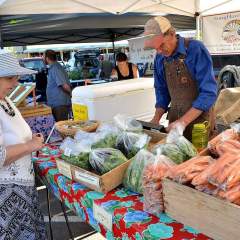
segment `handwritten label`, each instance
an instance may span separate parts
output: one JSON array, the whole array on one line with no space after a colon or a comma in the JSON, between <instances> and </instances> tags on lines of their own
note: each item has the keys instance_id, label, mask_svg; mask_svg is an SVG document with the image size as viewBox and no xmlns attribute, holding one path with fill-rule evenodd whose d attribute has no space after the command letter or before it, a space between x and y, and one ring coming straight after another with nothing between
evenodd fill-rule
<instances>
[{"instance_id":1,"label":"handwritten label","mask_svg":"<svg viewBox=\"0 0 240 240\"><path fill-rule=\"evenodd\" d=\"M103 208L95 203L93 203L93 214L95 219L109 230L112 231L112 215L109 213Z\"/></svg>"},{"instance_id":2,"label":"handwritten label","mask_svg":"<svg viewBox=\"0 0 240 240\"><path fill-rule=\"evenodd\" d=\"M69 157L70 157L72 150L72 149L66 147L64 151L64 155L65 155Z\"/></svg>"},{"instance_id":3,"label":"handwritten label","mask_svg":"<svg viewBox=\"0 0 240 240\"><path fill-rule=\"evenodd\" d=\"M72 104L73 113L74 117L74 120L81 120L85 121L88 120L88 107L86 105L76 104Z\"/></svg>"},{"instance_id":4,"label":"handwritten label","mask_svg":"<svg viewBox=\"0 0 240 240\"><path fill-rule=\"evenodd\" d=\"M67 163L66 163L63 161L56 160L56 162L59 172L65 176L71 179L72 179L71 168L71 166Z\"/></svg>"},{"instance_id":5,"label":"handwritten label","mask_svg":"<svg viewBox=\"0 0 240 240\"><path fill-rule=\"evenodd\" d=\"M97 187L98 188L100 188L100 185L99 178L86 173L85 173L75 170L75 175L76 179L84 183L87 183Z\"/></svg>"}]
</instances>

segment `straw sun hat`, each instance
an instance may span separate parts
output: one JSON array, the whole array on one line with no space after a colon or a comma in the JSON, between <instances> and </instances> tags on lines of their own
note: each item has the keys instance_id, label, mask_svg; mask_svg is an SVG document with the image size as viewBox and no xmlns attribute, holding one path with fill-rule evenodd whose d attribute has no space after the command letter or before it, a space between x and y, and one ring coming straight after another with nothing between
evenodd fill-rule
<instances>
[{"instance_id":1,"label":"straw sun hat","mask_svg":"<svg viewBox=\"0 0 240 240\"><path fill-rule=\"evenodd\" d=\"M37 73L37 72L20 66L18 59L10 53L5 50L0 49L0 77L19 76L33 74Z\"/></svg>"}]
</instances>

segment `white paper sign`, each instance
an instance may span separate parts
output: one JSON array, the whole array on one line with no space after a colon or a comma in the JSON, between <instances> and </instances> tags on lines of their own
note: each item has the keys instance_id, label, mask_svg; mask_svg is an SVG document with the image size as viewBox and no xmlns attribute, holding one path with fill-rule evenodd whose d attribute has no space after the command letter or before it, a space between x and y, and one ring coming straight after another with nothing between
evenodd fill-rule
<instances>
[{"instance_id":1,"label":"white paper sign","mask_svg":"<svg viewBox=\"0 0 240 240\"><path fill-rule=\"evenodd\" d=\"M103 208L95 203L93 203L93 214L95 219L109 230L112 231L112 215L109 213Z\"/></svg>"},{"instance_id":2,"label":"white paper sign","mask_svg":"<svg viewBox=\"0 0 240 240\"><path fill-rule=\"evenodd\" d=\"M72 149L66 147L64 151L64 155L65 155L69 157L70 157L72 150Z\"/></svg>"},{"instance_id":3,"label":"white paper sign","mask_svg":"<svg viewBox=\"0 0 240 240\"><path fill-rule=\"evenodd\" d=\"M203 41L205 45L208 49L211 54L235 54L240 53L240 12L235 12L231 13L221 14L209 16L204 16L202 19L203 24L202 27L202 33Z\"/></svg>"},{"instance_id":4,"label":"white paper sign","mask_svg":"<svg viewBox=\"0 0 240 240\"><path fill-rule=\"evenodd\" d=\"M155 56L156 52L155 50L144 50L144 38L138 38L134 39L128 40L129 44L129 50L130 62L137 64L138 63L153 63L154 61Z\"/></svg>"},{"instance_id":5,"label":"white paper sign","mask_svg":"<svg viewBox=\"0 0 240 240\"><path fill-rule=\"evenodd\" d=\"M75 170L75 175L76 179L80 180L79 181L87 183L97 187L98 188L100 188L99 178L88 174L86 173L85 173Z\"/></svg>"},{"instance_id":6,"label":"white paper sign","mask_svg":"<svg viewBox=\"0 0 240 240\"><path fill-rule=\"evenodd\" d=\"M59 172L65 176L71 179L72 179L71 168L70 164L66 163L63 161L56 160L56 162Z\"/></svg>"}]
</instances>

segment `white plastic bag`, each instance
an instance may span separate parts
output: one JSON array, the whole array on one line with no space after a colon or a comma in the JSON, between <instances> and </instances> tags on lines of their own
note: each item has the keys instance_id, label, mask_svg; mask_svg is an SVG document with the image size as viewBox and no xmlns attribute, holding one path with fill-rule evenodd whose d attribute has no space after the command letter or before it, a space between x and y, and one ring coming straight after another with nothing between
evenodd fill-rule
<instances>
[{"instance_id":1,"label":"white plastic bag","mask_svg":"<svg viewBox=\"0 0 240 240\"><path fill-rule=\"evenodd\" d=\"M129 132L124 132L118 136L116 140L116 148L120 150L128 159L130 159L136 155L139 150L140 150L147 147L151 139L151 137L144 133L139 133L141 134Z\"/></svg>"},{"instance_id":2,"label":"white plastic bag","mask_svg":"<svg viewBox=\"0 0 240 240\"><path fill-rule=\"evenodd\" d=\"M175 166L175 163L167 157L163 155L162 156L160 150L155 157L155 158L153 162L148 162L145 167L143 173L143 178L142 183L143 187L144 203L144 211L148 212L152 214L158 214L164 211L163 195L162 188L162 180L163 178L168 176L172 167Z\"/></svg>"},{"instance_id":3,"label":"white plastic bag","mask_svg":"<svg viewBox=\"0 0 240 240\"><path fill-rule=\"evenodd\" d=\"M89 159L91 165L98 173L103 174L104 174L117 167L127 161L127 160L125 157L119 150L111 148L97 148L99 149L92 150L90 154Z\"/></svg>"},{"instance_id":4,"label":"white plastic bag","mask_svg":"<svg viewBox=\"0 0 240 240\"><path fill-rule=\"evenodd\" d=\"M118 115L114 116L114 122L118 128L122 130L122 131L137 132L142 132L143 128L142 124L135 119L131 117L121 114L116 114Z\"/></svg>"}]
</instances>

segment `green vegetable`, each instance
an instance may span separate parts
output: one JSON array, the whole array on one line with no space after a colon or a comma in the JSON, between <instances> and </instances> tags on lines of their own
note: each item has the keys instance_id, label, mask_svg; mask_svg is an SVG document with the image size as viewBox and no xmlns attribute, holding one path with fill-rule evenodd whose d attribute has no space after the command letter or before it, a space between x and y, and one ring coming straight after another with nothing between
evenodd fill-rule
<instances>
[{"instance_id":1,"label":"green vegetable","mask_svg":"<svg viewBox=\"0 0 240 240\"><path fill-rule=\"evenodd\" d=\"M195 157L198 153L196 149L191 142L187 140L184 136L182 136L177 139L176 144L183 153L190 158Z\"/></svg>"},{"instance_id":2,"label":"green vegetable","mask_svg":"<svg viewBox=\"0 0 240 240\"><path fill-rule=\"evenodd\" d=\"M95 170L101 174L104 174L115 168L124 163L128 160L126 158L119 150L111 148L99 148L94 150L90 153L89 160L91 165Z\"/></svg>"},{"instance_id":3,"label":"green vegetable","mask_svg":"<svg viewBox=\"0 0 240 240\"><path fill-rule=\"evenodd\" d=\"M116 141L116 148L120 150L128 159L130 159L136 155L142 148L146 149L150 140L150 138L148 135L144 134L140 134L129 132L125 132L118 136L118 137Z\"/></svg>"},{"instance_id":4,"label":"green vegetable","mask_svg":"<svg viewBox=\"0 0 240 240\"><path fill-rule=\"evenodd\" d=\"M167 143L165 144L161 144L156 146L154 149L153 153L156 154L157 154L158 150L162 153L161 154L166 156L176 163L177 164L179 164L183 162L184 161L189 159L181 150L177 145L171 143Z\"/></svg>"},{"instance_id":5,"label":"green vegetable","mask_svg":"<svg viewBox=\"0 0 240 240\"><path fill-rule=\"evenodd\" d=\"M72 154L69 156L65 156L67 155L62 154L61 158L67 162L75 166L82 168L86 170L89 170L90 169L89 158L89 152L83 152L77 155L72 155Z\"/></svg>"},{"instance_id":6,"label":"green vegetable","mask_svg":"<svg viewBox=\"0 0 240 240\"><path fill-rule=\"evenodd\" d=\"M124 186L129 189L135 192L143 194L142 182L142 179L143 171L146 165L150 163L148 162L154 162L154 158L155 158L153 154L144 149L141 149L133 159L128 168L125 174L123 182Z\"/></svg>"},{"instance_id":7,"label":"green vegetable","mask_svg":"<svg viewBox=\"0 0 240 240\"><path fill-rule=\"evenodd\" d=\"M116 142L117 136L118 135L110 133L112 134L108 134L103 138L93 144L92 144L91 148L93 149L102 148L114 148L116 144Z\"/></svg>"}]
</instances>

